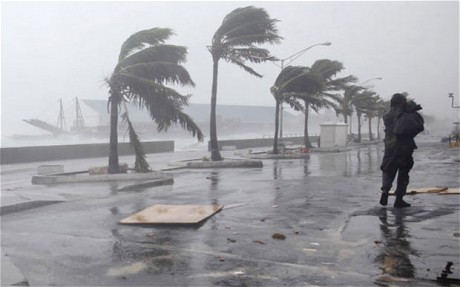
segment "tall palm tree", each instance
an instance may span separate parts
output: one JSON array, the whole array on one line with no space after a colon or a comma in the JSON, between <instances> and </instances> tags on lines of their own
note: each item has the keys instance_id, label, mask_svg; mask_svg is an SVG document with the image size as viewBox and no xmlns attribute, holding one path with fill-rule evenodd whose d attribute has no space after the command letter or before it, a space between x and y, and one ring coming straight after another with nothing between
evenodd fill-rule
<instances>
[{"instance_id":1,"label":"tall palm tree","mask_svg":"<svg viewBox=\"0 0 460 287\"><path fill-rule=\"evenodd\" d=\"M377 110L376 114L377 118L377 137L380 141L381 138L380 133L380 124L384 114L390 109L390 103L388 100L384 100L380 98L379 99L377 102Z\"/></svg>"},{"instance_id":2,"label":"tall palm tree","mask_svg":"<svg viewBox=\"0 0 460 287\"><path fill-rule=\"evenodd\" d=\"M118 154L118 134L117 130L118 124L119 108L122 102L134 102L141 108L146 108L152 120L156 123L158 131L165 131L173 124L180 124L182 128L189 131L200 140L204 137L200 129L189 116L182 111L182 106L187 105L190 95L182 95L172 88L164 85L195 86L188 72L181 64L186 61L186 47L163 44L173 33L170 28L153 28L147 30L143 30L133 34L122 45L117 64L110 78L106 79L109 88L110 122L110 132L109 173L119 173ZM129 120L129 116L126 112L122 118L127 121L131 140L136 140L134 128ZM142 156L143 152L139 147L140 143L134 144L136 155L136 162L139 163L138 156ZM141 169L145 171L149 167L145 166Z\"/></svg>"},{"instance_id":3,"label":"tall palm tree","mask_svg":"<svg viewBox=\"0 0 460 287\"><path fill-rule=\"evenodd\" d=\"M303 91L295 96L304 102L304 112L305 116L304 125L304 143L306 147L312 147L309 137L308 127L309 113L310 109L318 113L321 108L331 108L338 112L339 108L338 104L340 97L338 93L343 87L345 85L356 80L355 76L350 76L339 78L335 78L336 74L343 70L345 66L340 62L327 59L316 60L315 62L308 71L307 76L311 79L316 79L316 83L311 87L312 81L303 81Z\"/></svg>"},{"instance_id":4,"label":"tall palm tree","mask_svg":"<svg viewBox=\"0 0 460 287\"><path fill-rule=\"evenodd\" d=\"M296 110L303 110L303 108L296 98L295 95L302 92L305 89L301 86L306 81L313 82L308 86L312 87L318 82L314 79L310 78L307 67L293 66L286 66L280 73L276 79L274 85L270 89L271 92L275 100L275 129L273 150L273 154L279 154L278 143L279 125L280 107L283 102L287 102Z\"/></svg>"},{"instance_id":5,"label":"tall palm tree","mask_svg":"<svg viewBox=\"0 0 460 287\"><path fill-rule=\"evenodd\" d=\"M376 93L372 91L366 89L359 93L358 93L354 99L353 104L355 108L357 116L358 124L358 137L357 142L361 142L362 137L361 136L362 119L362 115L371 112L375 107L376 97ZM369 132L371 133L371 127Z\"/></svg>"},{"instance_id":6,"label":"tall palm tree","mask_svg":"<svg viewBox=\"0 0 460 287\"><path fill-rule=\"evenodd\" d=\"M339 105L340 113L343 115L345 124L346 123L348 123L348 117L350 120L350 126L349 133L352 134L352 117L354 110L354 102L355 102L358 95L363 89L364 91L364 87L356 85L344 85L342 88L344 92L342 97L339 101Z\"/></svg>"},{"instance_id":7,"label":"tall palm tree","mask_svg":"<svg viewBox=\"0 0 460 287\"><path fill-rule=\"evenodd\" d=\"M264 9L249 6L242 8L238 8L231 12L224 18L222 23L215 33L212 40L212 44L209 48L213 61L213 74L211 104L210 125L210 135L211 157L212 161L222 160L219 150L217 137L216 114L217 90L218 68L218 63L220 59L237 65L249 73L258 77L263 77L246 64L247 62L254 63L259 63L267 61L276 61L275 57L271 56L269 50L257 47L257 45L267 44L265 43L274 44L279 43L281 38L275 26L277 19L271 19Z\"/></svg>"}]
</instances>

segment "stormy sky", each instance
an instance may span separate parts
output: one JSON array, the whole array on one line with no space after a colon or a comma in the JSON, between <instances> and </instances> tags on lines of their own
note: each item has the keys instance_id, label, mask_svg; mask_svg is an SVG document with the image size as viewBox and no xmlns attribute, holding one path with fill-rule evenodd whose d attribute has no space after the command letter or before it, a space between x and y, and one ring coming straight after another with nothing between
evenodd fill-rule
<instances>
[{"instance_id":1,"label":"stormy sky","mask_svg":"<svg viewBox=\"0 0 460 287\"><path fill-rule=\"evenodd\" d=\"M89 2L71 1L31 2L1 1L1 129L2 135L27 133L32 128L21 120L27 118L39 118L51 109L57 110L57 103L60 98L67 102L76 97L83 99L107 99L107 89L104 82L115 66L121 45L132 34L140 30L156 27L170 27L176 34L167 42L188 47L188 60L185 65L196 84L195 88L181 89L182 92L192 94L191 103L209 103L211 94L212 60L206 46L210 45L212 37L226 15L234 9L250 5L265 8L271 17L279 20L277 26L283 41L279 45L267 46L277 58L282 59L316 43L331 42L331 46L315 46L291 64L309 66L317 59L339 60L345 67L340 76L355 75L361 83L369 79L379 77L384 79L367 82L382 98L389 99L394 92L407 92L422 105L425 113L448 120L449 125L458 118L458 109L452 109L448 93L454 93L455 105L459 105L459 1L338 1L276 1L264 2L234 1L230 2L216 1L194 2L157 1L127 2L93 1ZM221 61L218 91L218 104L228 104L273 106L274 102L269 90L281 68L269 62L252 66L265 77L259 79L232 65Z\"/></svg>"}]
</instances>

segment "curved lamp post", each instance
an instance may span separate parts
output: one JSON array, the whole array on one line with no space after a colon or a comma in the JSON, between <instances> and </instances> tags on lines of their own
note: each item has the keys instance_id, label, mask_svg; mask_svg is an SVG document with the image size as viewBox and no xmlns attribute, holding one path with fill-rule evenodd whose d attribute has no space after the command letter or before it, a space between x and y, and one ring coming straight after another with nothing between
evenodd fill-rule
<instances>
[{"instance_id":1,"label":"curved lamp post","mask_svg":"<svg viewBox=\"0 0 460 287\"><path fill-rule=\"evenodd\" d=\"M460 106L454 106L454 98L453 93L449 93L449 94L448 98L449 96L452 100L451 105L452 108L460 108Z\"/></svg>"},{"instance_id":2,"label":"curved lamp post","mask_svg":"<svg viewBox=\"0 0 460 287\"><path fill-rule=\"evenodd\" d=\"M280 61L280 65L273 63L282 69L280 70L283 70L285 66L290 64L310 49L316 46L330 46L332 42L323 42L325 43L320 43L314 44L303 49L283 59L277 60ZM283 111L284 107L283 106L283 102L281 102L280 113L280 123L279 137L280 143L282 142L283 134Z\"/></svg>"}]
</instances>

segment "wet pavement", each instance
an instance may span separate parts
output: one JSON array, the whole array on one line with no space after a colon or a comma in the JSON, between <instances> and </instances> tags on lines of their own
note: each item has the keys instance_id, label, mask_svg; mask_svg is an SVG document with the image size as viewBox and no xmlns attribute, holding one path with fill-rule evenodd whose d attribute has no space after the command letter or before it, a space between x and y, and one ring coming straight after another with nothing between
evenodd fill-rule
<instances>
[{"instance_id":1,"label":"wet pavement","mask_svg":"<svg viewBox=\"0 0 460 287\"><path fill-rule=\"evenodd\" d=\"M27 280L30 286L440 286L434 281L449 260L454 262L452 278L460 278L460 195L415 194L406 197L413 207L405 209L392 208L393 197L385 208L378 205L381 172L378 168L383 154L382 144L355 146L349 151L330 153L311 153L307 159L264 160L262 168L202 169L182 169L170 171L174 176L174 184L127 192L116 191L123 183L86 183L46 186L32 186L29 179L37 171L33 164L2 166L2 197L14 194L27 197L34 193L63 201L52 205L6 214L1 217L1 247ZM415 153L415 166L411 173L411 187L447 186L451 188L459 188L459 149L448 149L446 144L422 141ZM214 204L224 204L224 209L198 226L129 226L116 223L121 219L154 204ZM148 156L154 168L174 159L201 158L203 151ZM66 162L66 166L78 168L81 162ZM223 155L235 157L234 152L244 154L245 150L228 152ZM284 235L273 239L275 232Z\"/></svg>"}]
</instances>

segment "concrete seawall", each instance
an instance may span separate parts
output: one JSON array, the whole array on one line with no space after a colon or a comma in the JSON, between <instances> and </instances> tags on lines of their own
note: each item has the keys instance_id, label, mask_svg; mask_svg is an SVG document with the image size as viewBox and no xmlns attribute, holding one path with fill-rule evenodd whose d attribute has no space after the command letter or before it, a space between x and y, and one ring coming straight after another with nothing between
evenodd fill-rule
<instances>
[{"instance_id":1,"label":"concrete seawall","mask_svg":"<svg viewBox=\"0 0 460 287\"><path fill-rule=\"evenodd\" d=\"M221 150L225 147L233 147L236 149L242 149L262 147L273 147L274 138L259 138L257 139L247 139L225 140L219 140L218 142L219 146L219 150ZM304 144L304 137L283 137L283 141L287 144L302 145ZM310 140L314 146L317 143L319 136L310 136ZM208 142L208 151L210 151L210 142Z\"/></svg>"},{"instance_id":2,"label":"concrete seawall","mask_svg":"<svg viewBox=\"0 0 460 287\"><path fill-rule=\"evenodd\" d=\"M3 148L0 149L0 164L2 165L6 164L45 161L73 159L104 157L108 157L109 151L109 143L103 143L101 144L88 144L66 145L44 146L13 147ZM146 154L169 152L174 152L174 141L153 141L151 142L143 142L142 144ZM129 145L129 143L119 143L118 150L120 156L129 155L134 155L134 150Z\"/></svg>"}]
</instances>

